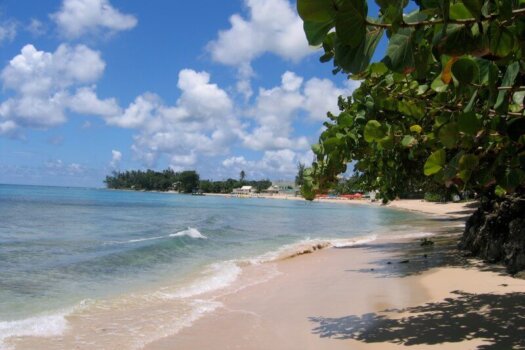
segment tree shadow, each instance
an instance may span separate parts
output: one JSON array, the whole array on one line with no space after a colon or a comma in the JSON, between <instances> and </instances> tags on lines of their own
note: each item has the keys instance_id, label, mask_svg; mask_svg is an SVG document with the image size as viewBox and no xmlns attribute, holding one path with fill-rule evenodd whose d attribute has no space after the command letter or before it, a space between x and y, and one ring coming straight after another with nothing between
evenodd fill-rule
<instances>
[{"instance_id":1,"label":"tree shadow","mask_svg":"<svg viewBox=\"0 0 525 350\"><path fill-rule=\"evenodd\" d=\"M421 247L421 240L416 240L392 242L375 242L371 244L360 245L348 248L337 248L340 249L354 249L359 248L378 253L386 257L373 260L369 263L370 268L353 269L345 270L349 272L358 272L372 274L379 278L404 277L422 274L424 272L437 267L450 267L475 268L481 271L490 271L504 275L508 275L503 266L498 265L482 264L480 260L471 258L463 252L457 249L457 241L460 236L456 234L448 235L444 232L438 236L430 237L434 244L428 247Z\"/></svg>"},{"instance_id":2,"label":"tree shadow","mask_svg":"<svg viewBox=\"0 0 525 350\"><path fill-rule=\"evenodd\" d=\"M486 350L509 349L525 349L525 293L511 293L502 295L492 294L473 294L455 291L457 298L448 298L440 302L398 310L385 310L379 313L370 313L359 316L354 315L337 318L317 317L310 317L309 321L319 324L311 331L323 338L346 339L352 339L367 343L373 343L386 342L409 346L414 345L432 345L450 342L459 342L472 339L483 339L490 343L477 348ZM393 314L396 318L389 318L389 314ZM403 316L399 317L402 312Z\"/></svg>"}]
</instances>

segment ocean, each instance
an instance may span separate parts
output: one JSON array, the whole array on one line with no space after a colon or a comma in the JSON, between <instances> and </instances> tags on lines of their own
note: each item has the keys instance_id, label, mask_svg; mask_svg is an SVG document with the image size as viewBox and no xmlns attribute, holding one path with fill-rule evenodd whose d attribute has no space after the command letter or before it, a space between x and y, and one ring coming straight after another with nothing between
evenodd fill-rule
<instances>
[{"instance_id":1,"label":"ocean","mask_svg":"<svg viewBox=\"0 0 525 350\"><path fill-rule=\"evenodd\" d=\"M216 297L273 278L278 272L271 262L315 245L347 246L372 241L378 237L424 236L428 221L424 215L373 206L324 203L291 200L253 199L123 191L101 189L0 185L0 349L29 348L37 336L39 348L59 349L84 348L138 348L161 337L175 333L209 312L221 307Z\"/></svg>"}]
</instances>

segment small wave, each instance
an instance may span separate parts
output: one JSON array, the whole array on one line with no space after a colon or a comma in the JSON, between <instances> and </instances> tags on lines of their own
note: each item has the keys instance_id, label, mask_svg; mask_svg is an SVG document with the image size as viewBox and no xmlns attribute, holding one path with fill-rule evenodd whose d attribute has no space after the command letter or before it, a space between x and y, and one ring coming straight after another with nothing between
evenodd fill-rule
<instances>
[{"instance_id":1,"label":"small wave","mask_svg":"<svg viewBox=\"0 0 525 350\"><path fill-rule=\"evenodd\" d=\"M9 349L4 342L7 338L14 337L30 336L49 337L62 335L67 327L67 321L65 317L69 314L69 311L65 312L61 312L56 314L37 316L25 319L13 321L6 321L0 322L0 349Z\"/></svg>"},{"instance_id":2,"label":"small wave","mask_svg":"<svg viewBox=\"0 0 525 350\"><path fill-rule=\"evenodd\" d=\"M351 239L307 239L291 244L286 245L276 250L268 252L252 259L244 259L249 264L256 265L269 262L288 259L302 255L312 253L316 251L331 247L340 248L349 247L368 243L376 240L378 235L370 235L372 236L358 237Z\"/></svg>"},{"instance_id":3,"label":"small wave","mask_svg":"<svg viewBox=\"0 0 525 350\"><path fill-rule=\"evenodd\" d=\"M207 239L207 237L201 234L198 230L194 228L188 227L188 229L172 234L164 236L149 237L145 238L141 238L133 239L125 241L115 241L104 243L107 244L127 244L138 243L146 241L165 239L169 238L178 237L183 237L185 236L197 239Z\"/></svg>"},{"instance_id":4,"label":"small wave","mask_svg":"<svg viewBox=\"0 0 525 350\"><path fill-rule=\"evenodd\" d=\"M161 293L161 297L169 299L178 298L187 298L196 296L210 292L227 287L235 281L242 272L241 268L233 261L227 261L219 263L214 263L203 273L204 277L198 280L190 285L179 290L173 293Z\"/></svg>"},{"instance_id":5,"label":"small wave","mask_svg":"<svg viewBox=\"0 0 525 350\"><path fill-rule=\"evenodd\" d=\"M186 236L197 239L207 239L207 237L201 234L198 230L194 228L188 227L188 229L183 231L178 232L173 234L170 234L169 237L179 237Z\"/></svg>"}]
</instances>

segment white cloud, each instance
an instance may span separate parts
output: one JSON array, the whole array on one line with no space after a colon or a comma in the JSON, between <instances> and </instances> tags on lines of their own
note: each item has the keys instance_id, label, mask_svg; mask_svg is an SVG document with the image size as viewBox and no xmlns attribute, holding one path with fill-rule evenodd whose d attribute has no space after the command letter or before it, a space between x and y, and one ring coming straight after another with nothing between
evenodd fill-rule
<instances>
[{"instance_id":1,"label":"white cloud","mask_svg":"<svg viewBox=\"0 0 525 350\"><path fill-rule=\"evenodd\" d=\"M51 16L58 26L61 33L66 37L72 39L80 37L86 34L96 33L104 30L112 33L131 29L136 26L137 20L135 16L122 13L113 7L108 0L64 0L59 11Z\"/></svg>"},{"instance_id":2,"label":"white cloud","mask_svg":"<svg viewBox=\"0 0 525 350\"><path fill-rule=\"evenodd\" d=\"M312 52L307 43L303 30L303 23L294 10L288 0L244 0L249 12L247 20L237 13L230 17L231 29L220 31L216 40L209 43L208 48L214 60L227 65L236 65L249 62L267 52L273 53L283 58L297 61L304 57Z\"/></svg>"},{"instance_id":3,"label":"white cloud","mask_svg":"<svg viewBox=\"0 0 525 350\"><path fill-rule=\"evenodd\" d=\"M102 100L97 97L94 86L90 87L84 87L78 88L73 96L69 100L68 107L73 111L80 114L87 114L111 117L120 114L121 110L115 98L110 98Z\"/></svg>"},{"instance_id":4,"label":"white cloud","mask_svg":"<svg viewBox=\"0 0 525 350\"><path fill-rule=\"evenodd\" d=\"M353 89L348 85L342 88L337 88L331 80L312 78L303 84L304 79L292 72L285 72L282 76L281 85L270 89L260 89L255 104L249 113L257 121L257 126L250 132L243 134L243 142L245 146L253 150L277 150L284 149L305 150L310 148L310 141L303 136L293 138L294 122L300 119L304 122L304 113L312 120L324 120L327 111L338 113L337 100L338 96L350 94Z\"/></svg>"},{"instance_id":5,"label":"white cloud","mask_svg":"<svg viewBox=\"0 0 525 350\"><path fill-rule=\"evenodd\" d=\"M50 161L45 162L44 167L45 170L48 175L77 175L85 173L87 169L79 163L71 163L67 164L60 159L48 160Z\"/></svg>"},{"instance_id":6,"label":"white cloud","mask_svg":"<svg viewBox=\"0 0 525 350\"><path fill-rule=\"evenodd\" d=\"M122 159L122 154L120 151L116 150L112 150L112 158L110 162L110 167L114 169L118 169L120 165L120 163Z\"/></svg>"},{"instance_id":7,"label":"white cloud","mask_svg":"<svg viewBox=\"0 0 525 350\"><path fill-rule=\"evenodd\" d=\"M325 79L311 78L305 85L304 91L305 101L304 109L308 112L309 116L312 120L325 121L328 110L334 114L339 114L338 101L338 97L342 95L345 96L349 95L353 90L359 86L358 82L352 81L348 82L345 87L338 88L332 81Z\"/></svg>"},{"instance_id":8,"label":"white cloud","mask_svg":"<svg viewBox=\"0 0 525 350\"><path fill-rule=\"evenodd\" d=\"M13 121L9 120L6 120L8 121L0 122L0 135L12 135L18 128L18 126Z\"/></svg>"},{"instance_id":9,"label":"white cloud","mask_svg":"<svg viewBox=\"0 0 525 350\"><path fill-rule=\"evenodd\" d=\"M165 155L169 157L172 168L196 164L199 155L211 156L225 153L231 144L240 134L241 126L235 115L232 101L226 92L210 81L210 75L205 72L198 72L188 69L179 71L178 87L181 91L180 97L174 106L165 105L158 95L147 93L137 97L120 115L105 118L108 124L120 127L136 129L138 133L134 136L134 142L132 149L136 157L148 166L152 166L160 156Z\"/></svg>"},{"instance_id":10,"label":"white cloud","mask_svg":"<svg viewBox=\"0 0 525 350\"><path fill-rule=\"evenodd\" d=\"M26 27L25 29L35 36L39 36L43 35L46 31L46 25L41 21L37 19L33 18Z\"/></svg>"},{"instance_id":11,"label":"white cloud","mask_svg":"<svg viewBox=\"0 0 525 350\"><path fill-rule=\"evenodd\" d=\"M297 171L297 167L298 163L310 164L313 158L312 151L299 152L289 149L282 149L274 151L265 151L260 160L246 160L243 156L231 157L223 160L222 164L226 169L228 174L232 176L236 175L239 171L244 170L248 172L252 176L258 177L279 178L293 178Z\"/></svg>"},{"instance_id":12,"label":"white cloud","mask_svg":"<svg viewBox=\"0 0 525 350\"><path fill-rule=\"evenodd\" d=\"M82 45L71 46L63 44L54 52L39 51L32 45L27 45L22 48L21 53L14 57L2 71L0 75L4 89L13 91L15 93L0 105L0 117L18 125L27 127L46 128L58 125L66 121L66 116L68 109L73 112L105 116L112 113L120 113L115 99L99 100L96 96L93 86L85 86L98 80L104 72L105 64L99 52Z\"/></svg>"},{"instance_id":13,"label":"white cloud","mask_svg":"<svg viewBox=\"0 0 525 350\"><path fill-rule=\"evenodd\" d=\"M5 21L7 22L0 23L0 44L7 41L12 41L16 37L17 31L17 23L13 21Z\"/></svg>"},{"instance_id":14,"label":"white cloud","mask_svg":"<svg viewBox=\"0 0 525 350\"><path fill-rule=\"evenodd\" d=\"M303 23L288 0L244 0L249 15L245 18L239 14L235 14L230 17L231 28L219 32L217 39L209 43L207 47L213 60L220 63L238 68L238 77L237 90L248 99L252 93L250 81L254 74L250 64L253 60L267 53L272 53L284 59L296 62L315 51L308 46L303 29Z\"/></svg>"}]
</instances>

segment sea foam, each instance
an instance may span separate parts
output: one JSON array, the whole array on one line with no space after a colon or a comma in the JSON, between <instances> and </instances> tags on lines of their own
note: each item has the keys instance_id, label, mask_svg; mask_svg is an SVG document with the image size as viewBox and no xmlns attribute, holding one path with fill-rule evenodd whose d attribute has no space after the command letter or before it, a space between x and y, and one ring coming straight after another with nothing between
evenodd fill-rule
<instances>
[{"instance_id":1,"label":"sea foam","mask_svg":"<svg viewBox=\"0 0 525 350\"><path fill-rule=\"evenodd\" d=\"M240 267L233 261L226 261L224 262L211 264L204 272L203 276L188 286L182 288L175 292L171 293L162 292L162 297L169 299L178 298L190 298L227 287L237 280L242 271Z\"/></svg>"},{"instance_id":2,"label":"sea foam","mask_svg":"<svg viewBox=\"0 0 525 350\"><path fill-rule=\"evenodd\" d=\"M49 337L61 335L67 327L67 321L65 317L70 311L66 311L55 314L37 316L25 319L13 321L6 321L0 322L0 349L11 349L4 343L7 338L14 337L32 336Z\"/></svg>"},{"instance_id":3,"label":"sea foam","mask_svg":"<svg viewBox=\"0 0 525 350\"><path fill-rule=\"evenodd\" d=\"M186 236L197 239L207 239L207 237L201 234L198 230L194 228L188 227L188 229L172 234L169 235L169 237L179 237Z\"/></svg>"}]
</instances>

